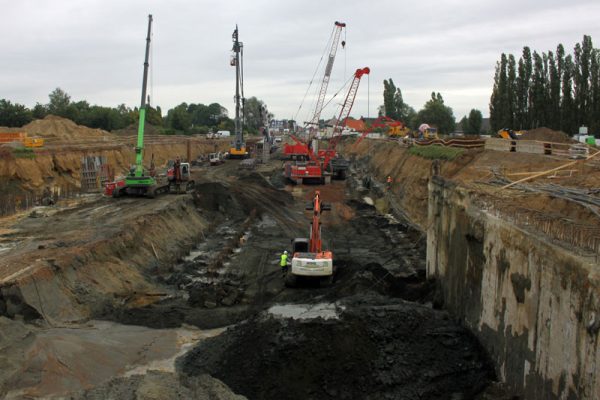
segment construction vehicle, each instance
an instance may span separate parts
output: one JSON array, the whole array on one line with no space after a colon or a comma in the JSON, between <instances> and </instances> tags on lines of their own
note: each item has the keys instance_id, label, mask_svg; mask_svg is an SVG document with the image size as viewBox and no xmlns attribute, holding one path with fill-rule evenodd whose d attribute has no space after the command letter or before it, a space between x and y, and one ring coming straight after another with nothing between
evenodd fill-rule
<instances>
[{"instance_id":1,"label":"construction vehicle","mask_svg":"<svg viewBox=\"0 0 600 400\"><path fill-rule=\"evenodd\" d=\"M27 148L44 147L44 139L37 137L29 137L27 133L23 132L2 132L0 135L0 144L16 143L18 147L20 145Z\"/></svg>"},{"instance_id":2,"label":"construction vehicle","mask_svg":"<svg viewBox=\"0 0 600 400\"><path fill-rule=\"evenodd\" d=\"M191 176L191 168L190 163L184 162L180 162L178 157L173 164L167 169L168 192L178 194L185 193L193 188L195 183Z\"/></svg>"},{"instance_id":3,"label":"construction vehicle","mask_svg":"<svg viewBox=\"0 0 600 400\"><path fill-rule=\"evenodd\" d=\"M300 184L310 181L317 181L325 184L330 183L332 176L336 176L340 178L344 177L349 163L341 158L337 153L336 148L341 136L342 128L349 117L358 89L362 76L370 73L370 69L366 67L355 71L353 79L343 104L338 118L333 130L333 135L329 142L328 149L315 152L310 146L308 150L309 161L291 163L287 163L285 169L284 174L286 178L295 183Z\"/></svg>"},{"instance_id":4,"label":"construction vehicle","mask_svg":"<svg viewBox=\"0 0 600 400\"><path fill-rule=\"evenodd\" d=\"M502 129L501 129L497 132L500 137L505 139L514 140L518 140L523 133L522 131L513 131L512 129L504 128Z\"/></svg>"},{"instance_id":5,"label":"construction vehicle","mask_svg":"<svg viewBox=\"0 0 600 400\"><path fill-rule=\"evenodd\" d=\"M353 148L357 147L363 139L373 132L374 129L383 129L386 134L393 138L402 138L411 137L411 130L401 121L397 121L390 118L386 116L380 116L372 123L369 129L365 130L357 141L353 144Z\"/></svg>"},{"instance_id":6,"label":"construction vehicle","mask_svg":"<svg viewBox=\"0 0 600 400\"><path fill-rule=\"evenodd\" d=\"M214 166L222 164L225 162L224 157L224 155L220 152L216 152L214 153L210 153L208 157L209 163L212 166Z\"/></svg>"},{"instance_id":7,"label":"construction vehicle","mask_svg":"<svg viewBox=\"0 0 600 400\"><path fill-rule=\"evenodd\" d=\"M319 279L321 284L330 285L333 281L334 274L333 255L331 251L322 249L322 237L320 217L323 211L331 210L330 205L326 204L321 201L320 192L315 190L315 195L311 204L306 207L306 210L313 211L309 238L296 238L292 240L292 253L291 264L286 273L285 280L286 286L295 286L297 282L298 277L310 277Z\"/></svg>"},{"instance_id":8,"label":"construction vehicle","mask_svg":"<svg viewBox=\"0 0 600 400\"><path fill-rule=\"evenodd\" d=\"M326 94L329 82L342 32L346 25L345 23L336 21L334 24L334 31L332 35L332 39L322 82L316 104L315 111L310 121L307 122L308 132L307 139L304 141L297 137L290 134L291 138L296 144L285 144L283 150L284 157L295 160L309 160L309 150L311 141L318 131L321 112L323 108ZM343 49L345 46L345 41L341 42Z\"/></svg>"},{"instance_id":9,"label":"construction vehicle","mask_svg":"<svg viewBox=\"0 0 600 400\"><path fill-rule=\"evenodd\" d=\"M145 196L151 198L160 193L165 193L172 192L179 193L184 192L194 186L194 182L190 177L190 164L180 162L178 158L165 174L160 175L156 173L154 166L154 159L152 158L150 169L146 170L143 165L144 145L144 135L145 117L147 106L146 98L149 63L149 56L151 36L151 30L153 18L149 14L142 85L141 105L139 111L139 117L137 143L135 148L136 162L128 174L123 181L107 183L107 191L115 198L126 195Z\"/></svg>"},{"instance_id":10,"label":"construction vehicle","mask_svg":"<svg viewBox=\"0 0 600 400\"><path fill-rule=\"evenodd\" d=\"M424 123L419 126L418 131L418 138L423 139L438 139L437 128L433 127L426 123Z\"/></svg>"},{"instance_id":11,"label":"construction vehicle","mask_svg":"<svg viewBox=\"0 0 600 400\"><path fill-rule=\"evenodd\" d=\"M230 64L236 68L236 83L235 102L236 106L235 123L235 137L229 152L229 158L246 158L248 155L243 135L243 121L240 115L240 108L242 115L244 114L243 104L245 100L243 96L243 43L239 41L239 33L237 25L232 35L233 44L231 61Z\"/></svg>"},{"instance_id":12,"label":"construction vehicle","mask_svg":"<svg viewBox=\"0 0 600 400\"><path fill-rule=\"evenodd\" d=\"M125 178L125 182L123 186L116 186L112 193L113 197L119 197L122 195L131 195L146 196L152 198L158 193L168 190L168 183L165 185L159 185L155 177L145 171L143 164L144 134L144 129L146 109L146 99L147 81L149 65L149 56L151 36L152 15L148 15L148 26L146 42L145 56L142 88L141 105L139 111L139 115L137 144L135 148L136 158L136 164Z\"/></svg>"},{"instance_id":13,"label":"construction vehicle","mask_svg":"<svg viewBox=\"0 0 600 400\"><path fill-rule=\"evenodd\" d=\"M401 121L397 121L389 117L385 116L379 116L371 125L371 129L383 129L384 133L391 137L407 137L410 133L410 129Z\"/></svg>"}]
</instances>

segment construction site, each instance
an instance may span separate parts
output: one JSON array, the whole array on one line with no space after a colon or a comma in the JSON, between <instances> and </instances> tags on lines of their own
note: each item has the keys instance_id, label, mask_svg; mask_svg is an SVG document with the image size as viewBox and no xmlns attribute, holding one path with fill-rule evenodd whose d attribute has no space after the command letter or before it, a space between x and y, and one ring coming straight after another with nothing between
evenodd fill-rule
<instances>
[{"instance_id":1,"label":"construction site","mask_svg":"<svg viewBox=\"0 0 600 400\"><path fill-rule=\"evenodd\" d=\"M233 32L231 65L235 71L235 128L232 137L148 134L145 118L152 16L149 16L139 121L131 133L121 134L81 126L68 119L51 115L17 128L0 128L8 145L0 147L0 399L408 399L495 400L524 399L599 399L600 263L600 150L595 144L578 142L562 132L542 128L492 137L443 137L428 125L412 136L404 125L382 117L379 127L395 132L387 135L341 135L369 66L356 69L347 82L334 126L327 133L319 132L319 123L344 22L335 22L312 118L304 128L289 132L269 131L269 115L264 109L262 137L244 134L242 48L238 27Z\"/></svg>"}]
</instances>

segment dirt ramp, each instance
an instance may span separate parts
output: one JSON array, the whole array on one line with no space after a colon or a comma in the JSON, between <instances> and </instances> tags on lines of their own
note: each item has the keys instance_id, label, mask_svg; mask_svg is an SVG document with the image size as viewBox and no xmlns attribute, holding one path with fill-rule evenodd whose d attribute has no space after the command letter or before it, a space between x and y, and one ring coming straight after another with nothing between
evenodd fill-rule
<instances>
[{"instance_id":1,"label":"dirt ramp","mask_svg":"<svg viewBox=\"0 0 600 400\"><path fill-rule=\"evenodd\" d=\"M266 313L251 319L203 343L177 362L184 375L195 376L208 373L221 380L235 391L253 399L430 399L451 398L470 399L483 389L493 374L476 342L467 331L450 321L447 314L418 305L397 300L364 295L354 297L329 307L321 305L307 306L307 311L295 312L299 305L288 305L292 312Z\"/></svg>"}]
</instances>

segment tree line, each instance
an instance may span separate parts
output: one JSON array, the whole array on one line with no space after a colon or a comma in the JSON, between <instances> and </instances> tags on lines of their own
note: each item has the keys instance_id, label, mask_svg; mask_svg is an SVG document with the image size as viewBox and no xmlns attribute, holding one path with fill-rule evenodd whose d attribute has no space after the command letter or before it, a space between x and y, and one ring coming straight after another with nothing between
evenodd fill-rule
<instances>
[{"instance_id":1,"label":"tree line","mask_svg":"<svg viewBox=\"0 0 600 400\"><path fill-rule=\"evenodd\" d=\"M588 126L591 133L600 130L600 50L594 48L590 36L584 35L582 42L574 46L573 54L566 54L563 44L558 45L555 52L551 51L539 53L525 46L517 63L513 54L502 54L496 66L493 89L490 101L490 123L494 131L504 128L519 129L530 129L542 126L557 130L561 130L572 135L578 132L578 126Z\"/></svg>"},{"instance_id":2,"label":"tree line","mask_svg":"<svg viewBox=\"0 0 600 400\"><path fill-rule=\"evenodd\" d=\"M30 109L23 105L4 99L0 99L0 126L13 127L20 127L36 119L42 119L48 115L54 115L70 119L80 125L112 131L126 128L137 123L139 116L139 109L129 107L124 104L114 107L91 105L86 100L72 101L70 95L60 88L56 88L49 95L49 102L45 104L38 103ZM224 107L217 103L206 105L199 103L182 103L167 111L164 118L160 107L147 106L146 122L156 127L159 133L168 134L204 134L211 131L224 130L234 131L234 122L228 115L228 110ZM257 133L262 126L261 107L266 107L263 102L254 97L245 100L244 114L245 130L250 133Z\"/></svg>"},{"instance_id":3,"label":"tree line","mask_svg":"<svg viewBox=\"0 0 600 400\"><path fill-rule=\"evenodd\" d=\"M384 90L383 92L384 104L379 107L379 116L384 115L395 120L402 121L411 129L417 130L420 125L424 123L438 128L439 133L444 134L448 134L454 132L456 128L456 123L452 108L446 105L442 96L440 93L432 92L431 97L424 105L422 109L416 112L414 108L404 102L401 89L396 87L391 77L389 80L384 80ZM472 109L468 116L463 117L461 124L464 133L475 135L481 133L482 122L483 118L480 110Z\"/></svg>"}]
</instances>

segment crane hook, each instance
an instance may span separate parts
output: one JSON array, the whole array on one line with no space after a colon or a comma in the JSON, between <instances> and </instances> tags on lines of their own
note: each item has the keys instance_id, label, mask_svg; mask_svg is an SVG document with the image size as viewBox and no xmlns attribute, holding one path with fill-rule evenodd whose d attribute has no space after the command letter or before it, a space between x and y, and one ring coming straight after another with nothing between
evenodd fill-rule
<instances>
[{"instance_id":1,"label":"crane hook","mask_svg":"<svg viewBox=\"0 0 600 400\"><path fill-rule=\"evenodd\" d=\"M343 49L345 48L346 42L345 40L342 40L341 44Z\"/></svg>"}]
</instances>

